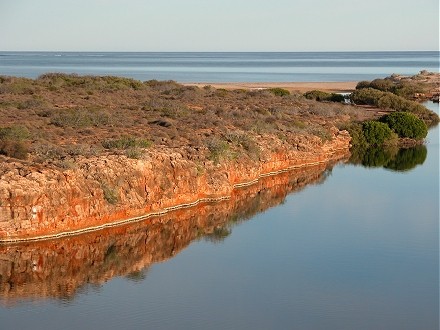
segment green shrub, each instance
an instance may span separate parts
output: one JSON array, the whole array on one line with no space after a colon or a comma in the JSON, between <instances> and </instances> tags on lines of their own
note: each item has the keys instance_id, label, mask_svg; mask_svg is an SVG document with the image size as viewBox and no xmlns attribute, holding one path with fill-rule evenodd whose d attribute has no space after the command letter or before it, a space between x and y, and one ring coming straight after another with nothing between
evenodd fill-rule
<instances>
[{"instance_id":1,"label":"green shrub","mask_svg":"<svg viewBox=\"0 0 440 330\"><path fill-rule=\"evenodd\" d=\"M102 142L102 146L107 149L121 149L125 150L133 148L148 148L151 146L152 142L146 139L138 139L134 137L130 136L125 136L118 139L114 139L106 140Z\"/></svg>"},{"instance_id":2,"label":"green shrub","mask_svg":"<svg viewBox=\"0 0 440 330\"><path fill-rule=\"evenodd\" d=\"M417 139L421 139L425 138L428 132L427 126L423 121L413 114L405 112L395 112L380 118L380 121L386 124L400 137L412 138Z\"/></svg>"},{"instance_id":3,"label":"green shrub","mask_svg":"<svg viewBox=\"0 0 440 330\"><path fill-rule=\"evenodd\" d=\"M21 141L26 140L30 138L30 134L27 128L26 127L18 126L12 126L8 127L0 128L0 140L10 140Z\"/></svg>"},{"instance_id":4,"label":"green shrub","mask_svg":"<svg viewBox=\"0 0 440 330\"><path fill-rule=\"evenodd\" d=\"M323 91L317 90L314 90L307 92L303 95L308 99L319 101L320 101L341 102L339 103L345 102L345 98L343 95L335 93L328 93Z\"/></svg>"},{"instance_id":5,"label":"green shrub","mask_svg":"<svg viewBox=\"0 0 440 330\"><path fill-rule=\"evenodd\" d=\"M35 94L38 90L33 80L26 78L11 77L7 77L3 76L2 81L0 87L0 94L6 94L27 95L31 95Z\"/></svg>"},{"instance_id":6,"label":"green shrub","mask_svg":"<svg viewBox=\"0 0 440 330\"><path fill-rule=\"evenodd\" d=\"M342 103L345 102L345 99L344 95L335 93L331 93L330 96L329 101L338 103Z\"/></svg>"},{"instance_id":7,"label":"green shrub","mask_svg":"<svg viewBox=\"0 0 440 330\"><path fill-rule=\"evenodd\" d=\"M368 81L362 81L357 84L356 89L371 88L379 90L385 92L390 92L398 96L400 96L406 99L412 99L416 93L427 93L426 87L422 84L418 82L410 81L394 81L388 78L383 79L376 79L370 82Z\"/></svg>"},{"instance_id":8,"label":"green shrub","mask_svg":"<svg viewBox=\"0 0 440 330\"><path fill-rule=\"evenodd\" d=\"M207 146L210 152L208 158L214 162L216 164L217 164L223 159L228 159L233 158L233 153L231 152L229 144L225 141L221 140L217 138L212 138L207 142Z\"/></svg>"},{"instance_id":9,"label":"green shrub","mask_svg":"<svg viewBox=\"0 0 440 330\"><path fill-rule=\"evenodd\" d=\"M365 138L363 131L362 124L360 123L351 123L347 125L340 128L346 130L349 132L351 139L351 145L354 146L361 148L365 148L368 147L368 143Z\"/></svg>"},{"instance_id":10,"label":"green shrub","mask_svg":"<svg viewBox=\"0 0 440 330\"><path fill-rule=\"evenodd\" d=\"M4 155L10 157L20 159L26 159L29 150L28 144L22 141L12 141L8 140L4 141L5 140L0 140L0 155Z\"/></svg>"},{"instance_id":11,"label":"green shrub","mask_svg":"<svg viewBox=\"0 0 440 330\"><path fill-rule=\"evenodd\" d=\"M111 124L111 116L106 112L101 110L89 109L69 109L67 110L59 111L53 114L50 123L56 126L61 127L83 128L95 126L96 127L103 126Z\"/></svg>"},{"instance_id":12,"label":"green shrub","mask_svg":"<svg viewBox=\"0 0 440 330\"><path fill-rule=\"evenodd\" d=\"M371 88L363 88L355 91L349 96L353 103L358 104L370 105L386 109L392 109L401 112L409 112L415 114L429 126L433 126L439 122L439 116L422 105L417 102L408 100L389 92L383 92L379 90Z\"/></svg>"},{"instance_id":13,"label":"green shrub","mask_svg":"<svg viewBox=\"0 0 440 330\"><path fill-rule=\"evenodd\" d=\"M381 91L385 91L385 92L389 91L391 92L394 88L394 84L391 80L387 79L376 79L372 81L371 80L370 87Z\"/></svg>"},{"instance_id":14,"label":"green shrub","mask_svg":"<svg viewBox=\"0 0 440 330\"><path fill-rule=\"evenodd\" d=\"M377 106L377 103L380 98L384 95L384 93L378 90L371 88L361 88L363 89L358 89L351 93L350 98L352 102L356 104L367 105L372 105Z\"/></svg>"},{"instance_id":15,"label":"green shrub","mask_svg":"<svg viewBox=\"0 0 440 330\"><path fill-rule=\"evenodd\" d=\"M258 145L254 140L248 133L239 131L231 131L225 134L225 138L235 146L242 149L251 159L257 160L260 155L260 149Z\"/></svg>"},{"instance_id":16,"label":"green shrub","mask_svg":"<svg viewBox=\"0 0 440 330\"><path fill-rule=\"evenodd\" d=\"M28 130L24 127L18 126L8 127L0 128L0 154L3 155L19 159L26 159L29 149L28 151L29 146L26 140L30 138L30 134Z\"/></svg>"},{"instance_id":17,"label":"green shrub","mask_svg":"<svg viewBox=\"0 0 440 330\"><path fill-rule=\"evenodd\" d=\"M288 90L281 88L271 88L269 89L268 90L268 91L277 96L286 96L290 95L290 92Z\"/></svg>"},{"instance_id":18,"label":"green shrub","mask_svg":"<svg viewBox=\"0 0 440 330\"><path fill-rule=\"evenodd\" d=\"M358 89L369 88L370 86L370 81L361 81L356 85L356 89Z\"/></svg>"},{"instance_id":19,"label":"green shrub","mask_svg":"<svg viewBox=\"0 0 440 330\"><path fill-rule=\"evenodd\" d=\"M226 97L228 95L229 91L225 89L221 88L215 90L215 95L219 97Z\"/></svg>"},{"instance_id":20,"label":"green shrub","mask_svg":"<svg viewBox=\"0 0 440 330\"><path fill-rule=\"evenodd\" d=\"M37 81L41 82L53 90L57 90L58 88L71 87L83 87L89 90L112 91L129 89L133 89L137 90L143 88L143 83L139 81L129 78L110 76L81 76L76 74L54 73L49 73L41 75L37 79Z\"/></svg>"},{"instance_id":21,"label":"green shrub","mask_svg":"<svg viewBox=\"0 0 440 330\"><path fill-rule=\"evenodd\" d=\"M308 99L310 99L318 101L323 101L327 100L331 97L330 93L325 92L318 90L313 90L305 93L304 96L305 97Z\"/></svg>"},{"instance_id":22,"label":"green shrub","mask_svg":"<svg viewBox=\"0 0 440 330\"><path fill-rule=\"evenodd\" d=\"M125 153L128 158L135 159L139 159L142 157L143 153L142 149L138 147L133 147L126 149Z\"/></svg>"},{"instance_id":23,"label":"green shrub","mask_svg":"<svg viewBox=\"0 0 440 330\"><path fill-rule=\"evenodd\" d=\"M363 123L362 128L363 134L367 143L374 146L380 146L393 138L393 133L387 124L381 122L375 121L368 121Z\"/></svg>"}]
</instances>

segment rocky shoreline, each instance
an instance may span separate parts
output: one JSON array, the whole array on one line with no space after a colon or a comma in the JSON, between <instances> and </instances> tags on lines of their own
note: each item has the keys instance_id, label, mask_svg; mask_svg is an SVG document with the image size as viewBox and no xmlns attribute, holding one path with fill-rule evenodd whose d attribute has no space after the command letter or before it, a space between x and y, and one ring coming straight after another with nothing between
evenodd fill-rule
<instances>
[{"instance_id":1,"label":"rocky shoreline","mask_svg":"<svg viewBox=\"0 0 440 330\"><path fill-rule=\"evenodd\" d=\"M264 176L273 175L296 168L311 166L341 159L349 156L350 137L347 132L333 129L333 138L323 144L317 139L305 139L300 147L304 149L300 151L279 150L275 153L265 153L265 157L257 161L231 161L215 164L211 161L207 161L202 168L195 163L186 159L176 150L152 150L146 159L138 160L116 155L78 160L78 169L64 171L53 169L34 169L15 163L10 164L11 170L1 175L0 242L11 242L46 239L77 234L132 221L138 221L147 217L194 205L200 202L228 199L236 188L255 183Z\"/></svg>"},{"instance_id":2,"label":"rocky shoreline","mask_svg":"<svg viewBox=\"0 0 440 330\"><path fill-rule=\"evenodd\" d=\"M36 79L0 76L0 117L3 121L0 127L0 243L42 240L79 234L132 222L203 203L229 199L239 187L257 184L260 179L294 169L328 163L350 157L350 143L356 144L355 134L352 141L347 129L361 127L362 122L376 119L391 109L366 108L340 102L320 102L279 87L271 86L230 90L211 86L184 86L172 81L139 81L127 78L83 76L53 73L43 75ZM407 91L411 97L407 83L427 90L433 87L440 75L423 72L419 76L409 77L395 76L370 82ZM422 107L422 113L432 114Z\"/></svg>"},{"instance_id":3,"label":"rocky shoreline","mask_svg":"<svg viewBox=\"0 0 440 330\"><path fill-rule=\"evenodd\" d=\"M236 225L258 213L282 203L289 193L300 190L308 185L321 183L334 164L326 163L294 169L277 175L263 177L256 183L250 186L234 189L229 199L213 203L206 203L190 208L172 211L166 214L126 225L110 228L102 232L94 232L58 240L31 242L23 242L16 244L0 245L0 304L12 305L24 299L69 299L81 292L81 288L88 285L100 285L116 276L122 276L134 280L147 276L148 268L155 263L164 261L173 257L188 246L193 240L202 239L214 242L218 242L226 238Z\"/></svg>"}]
</instances>

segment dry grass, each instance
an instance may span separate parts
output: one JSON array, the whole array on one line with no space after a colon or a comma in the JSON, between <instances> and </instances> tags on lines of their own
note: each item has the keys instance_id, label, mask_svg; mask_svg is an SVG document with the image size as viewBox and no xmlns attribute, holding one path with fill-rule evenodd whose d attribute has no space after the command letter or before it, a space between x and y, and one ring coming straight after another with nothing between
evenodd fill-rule
<instances>
[{"instance_id":1,"label":"dry grass","mask_svg":"<svg viewBox=\"0 0 440 330\"><path fill-rule=\"evenodd\" d=\"M197 156L217 160L245 156L256 160L260 155L259 144L263 135L270 135L286 141L292 141L296 135L315 135L324 140L328 138L327 124L336 125L360 118L360 109L340 104L328 104L307 100L300 94L281 95L265 90L230 90L180 85L172 81L152 81L142 82L126 78L81 76L61 74L47 74L35 80L10 77L0 77L0 129L11 127L20 127L29 133L24 142L28 151L28 159L34 162L55 164L64 167L70 159L81 155L85 157L122 152L133 158L140 158L145 149L165 146L173 148L188 147L201 155ZM123 148L124 141L132 145ZM188 151L188 157L194 157L192 151Z\"/></svg>"}]
</instances>

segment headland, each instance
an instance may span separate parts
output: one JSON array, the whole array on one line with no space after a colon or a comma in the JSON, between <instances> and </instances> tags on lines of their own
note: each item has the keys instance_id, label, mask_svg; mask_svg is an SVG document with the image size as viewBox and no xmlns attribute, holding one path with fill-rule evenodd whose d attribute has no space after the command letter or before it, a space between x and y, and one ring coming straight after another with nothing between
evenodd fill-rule
<instances>
[{"instance_id":1,"label":"headland","mask_svg":"<svg viewBox=\"0 0 440 330\"><path fill-rule=\"evenodd\" d=\"M376 119L394 109L370 106L366 112L363 108L346 102L334 93L305 94L290 91L275 85L257 84L237 89L217 88L213 85L187 86L171 81L140 81L117 77L99 77L58 74L47 74L35 79L0 77L0 115L2 119L0 130L0 241L6 243L47 239L78 234L137 221L206 202L214 202L230 199L238 188L257 184L263 178L292 170L312 168L348 158L354 132L362 131L362 122ZM423 119L438 120L426 110L410 103ZM329 91L340 90L334 85L327 85ZM290 85L291 90L298 90L299 85ZM344 87L353 87L353 82ZM312 85L302 85L308 89Z\"/></svg>"}]
</instances>

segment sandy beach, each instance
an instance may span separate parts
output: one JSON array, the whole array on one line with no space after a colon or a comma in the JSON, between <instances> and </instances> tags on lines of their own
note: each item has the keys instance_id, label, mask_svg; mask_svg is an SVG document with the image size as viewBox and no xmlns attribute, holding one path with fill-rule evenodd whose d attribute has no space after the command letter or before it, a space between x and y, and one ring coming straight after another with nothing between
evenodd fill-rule
<instances>
[{"instance_id":1,"label":"sandy beach","mask_svg":"<svg viewBox=\"0 0 440 330\"><path fill-rule=\"evenodd\" d=\"M283 88L292 92L297 91L303 93L312 90L320 90L328 92L350 92L354 90L358 81L348 81L346 82L244 82L208 83L183 83L183 85L190 86L195 86L202 87L209 85L215 88L232 89L259 89L272 88L276 87Z\"/></svg>"}]
</instances>

